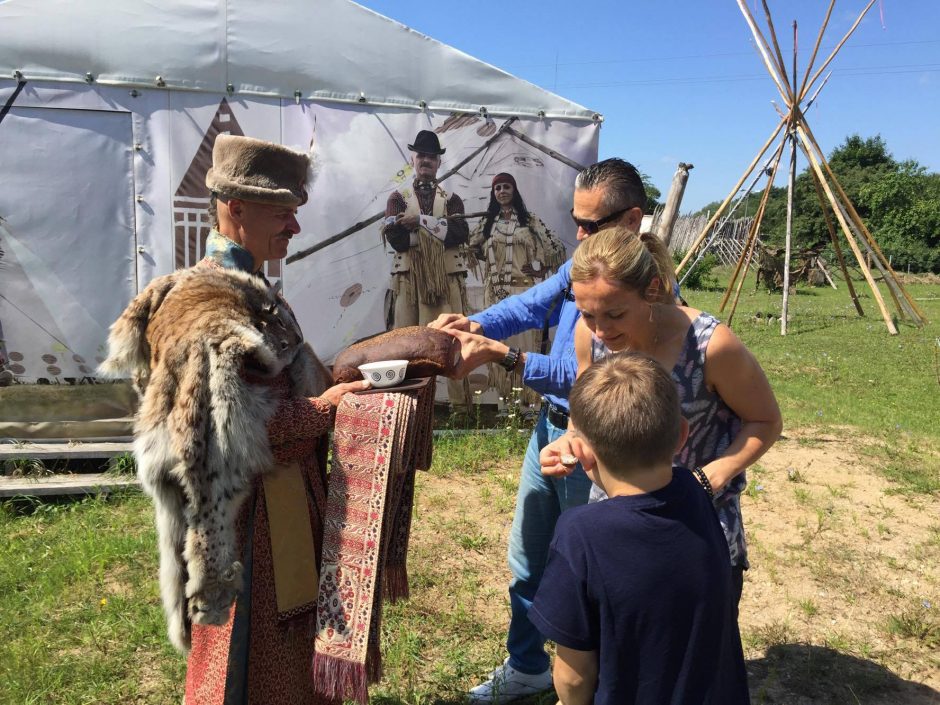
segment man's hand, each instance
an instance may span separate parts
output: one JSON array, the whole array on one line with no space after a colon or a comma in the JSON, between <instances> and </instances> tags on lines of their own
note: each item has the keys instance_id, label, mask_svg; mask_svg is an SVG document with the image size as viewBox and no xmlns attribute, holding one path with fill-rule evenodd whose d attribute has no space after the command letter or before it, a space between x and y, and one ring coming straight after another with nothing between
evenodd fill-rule
<instances>
[{"instance_id":1,"label":"man's hand","mask_svg":"<svg viewBox=\"0 0 940 705\"><path fill-rule=\"evenodd\" d=\"M574 432L569 431L543 448L540 453L541 474L551 477L564 477L570 475L579 461L586 471L594 469L596 463L593 453L588 445L578 436Z\"/></svg>"},{"instance_id":2,"label":"man's hand","mask_svg":"<svg viewBox=\"0 0 940 705\"><path fill-rule=\"evenodd\" d=\"M326 399L333 407L337 407L342 398L346 393L364 390L369 388L370 384L368 380L362 380L358 381L338 384L328 389L321 394L320 397Z\"/></svg>"},{"instance_id":3,"label":"man's hand","mask_svg":"<svg viewBox=\"0 0 940 705\"><path fill-rule=\"evenodd\" d=\"M463 379L473 370L486 363L500 361L508 354L509 348L503 343L472 333L453 328L445 328L444 331L457 338L461 344L460 354L461 358L454 375L454 379Z\"/></svg>"},{"instance_id":4,"label":"man's hand","mask_svg":"<svg viewBox=\"0 0 940 705\"><path fill-rule=\"evenodd\" d=\"M435 320L427 324L429 327L443 331L456 330L477 334L482 334L482 326L478 323L461 314L451 313L445 313L439 315Z\"/></svg>"},{"instance_id":5,"label":"man's hand","mask_svg":"<svg viewBox=\"0 0 940 705\"><path fill-rule=\"evenodd\" d=\"M416 229L419 223L419 215L406 215L402 214L397 218L396 224L401 226L410 231Z\"/></svg>"}]
</instances>

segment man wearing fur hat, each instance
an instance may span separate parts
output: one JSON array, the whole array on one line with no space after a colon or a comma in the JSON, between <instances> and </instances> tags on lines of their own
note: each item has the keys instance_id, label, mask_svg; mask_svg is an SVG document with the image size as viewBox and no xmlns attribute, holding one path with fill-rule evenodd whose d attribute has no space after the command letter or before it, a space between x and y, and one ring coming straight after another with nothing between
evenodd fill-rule
<instances>
[{"instance_id":1,"label":"man wearing fur hat","mask_svg":"<svg viewBox=\"0 0 940 705\"><path fill-rule=\"evenodd\" d=\"M442 313L456 311L465 312L467 264L464 246L468 239L468 223L462 219L447 219L451 216L464 215L464 203L458 195L447 193L437 182L437 174L445 149L441 147L437 134L428 130L421 130L408 148L413 152L412 161L415 176L412 182L391 193L388 198L382 236L395 252L392 268L390 288L394 297L389 328L429 324ZM463 406L468 402L463 383L451 380L448 384L451 401L455 406Z\"/></svg>"},{"instance_id":2,"label":"man wearing fur hat","mask_svg":"<svg viewBox=\"0 0 940 705\"><path fill-rule=\"evenodd\" d=\"M308 156L269 142L225 134L217 136L206 183L212 193L211 224L205 258L192 268L156 279L133 301L112 328L105 372L131 372L144 391L134 433L141 482L154 501L161 555L160 582L171 642L188 653L185 705L303 705L317 703L311 683L318 577L325 507L326 435L333 422L335 409L344 393L366 388L366 381L328 387L330 376L304 339L290 308L260 272L266 261L284 258L291 238L300 231L295 209L307 201Z\"/></svg>"}]
</instances>

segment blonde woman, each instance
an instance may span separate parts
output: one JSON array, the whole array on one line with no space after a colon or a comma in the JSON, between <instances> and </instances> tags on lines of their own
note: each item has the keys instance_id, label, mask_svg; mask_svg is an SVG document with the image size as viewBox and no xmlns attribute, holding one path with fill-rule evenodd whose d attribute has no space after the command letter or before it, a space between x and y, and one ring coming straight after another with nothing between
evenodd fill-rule
<instances>
[{"instance_id":1,"label":"blonde woman","mask_svg":"<svg viewBox=\"0 0 940 705\"><path fill-rule=\"evenodd\" d=\"M778 403L757 360L729 328L707 313L674 303L674 277L671 259L662 241L650 234L639 235L623 228L613 228L585 240L575 252L571 274L574 295L581 317L574 334L579 373L596 360L626 350L645 353L670 371L678 390L682 411L689 424L689 439L674 459L675 464L689 469L711 497L729 545L736 602L740 600L744 571L748 566L739 497L746 486L745 469L761 457L780 435L782 424ZM593 455L578 442L577 431L569 426L568 432L541 452L542 472L547 475L564 475L572 471L571 455L577 456L586 467L594 467ZM604 498L596 486L592 491L592 500Z\"/></svg>"}]
</instances>

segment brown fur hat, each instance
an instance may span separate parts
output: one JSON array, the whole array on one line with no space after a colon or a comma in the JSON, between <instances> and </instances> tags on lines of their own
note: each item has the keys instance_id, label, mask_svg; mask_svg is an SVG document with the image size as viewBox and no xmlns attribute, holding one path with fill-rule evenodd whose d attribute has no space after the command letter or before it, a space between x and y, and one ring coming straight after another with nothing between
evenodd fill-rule
<instances>
[{"instance_id":1,"label":"brown fur hat","mask_svg":"<svg viewBox=\"0 0 940 705\"><path fill-rule=\"evenodd\" d=\"M305 188L310 162L309 156L274 143L236 135L218 134L213 147L213 163L206 175L206 185L212 192L227 197L285 206L300 206L308 200Z\"/></svg>"}]
</instances>

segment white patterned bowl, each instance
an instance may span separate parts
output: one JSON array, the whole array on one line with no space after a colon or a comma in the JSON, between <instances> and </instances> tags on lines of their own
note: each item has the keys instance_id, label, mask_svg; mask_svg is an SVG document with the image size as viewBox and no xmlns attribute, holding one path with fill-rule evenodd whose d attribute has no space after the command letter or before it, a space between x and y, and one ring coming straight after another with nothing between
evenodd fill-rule
<instances>
[{"instance_id":1,"label":"white patterned bowl","mask_svg":"<svg viewBox=\"0 0 940 705\"><path fill-rule=\"evenodd\" d=\"M363 364L358 367L364 378L369 381L372 387L389 387L401 384L404 381L408 363L408 360L389 360Z\"/></svg>"}]
</instances>

